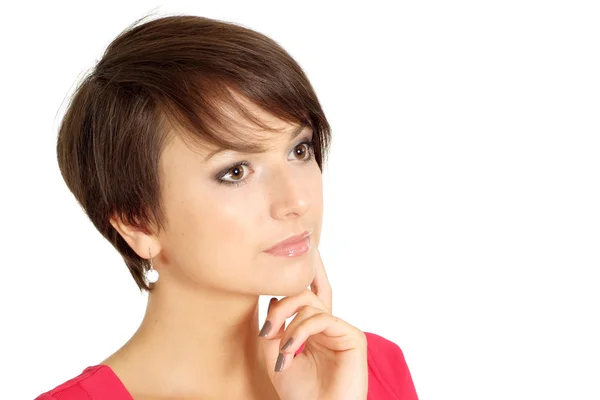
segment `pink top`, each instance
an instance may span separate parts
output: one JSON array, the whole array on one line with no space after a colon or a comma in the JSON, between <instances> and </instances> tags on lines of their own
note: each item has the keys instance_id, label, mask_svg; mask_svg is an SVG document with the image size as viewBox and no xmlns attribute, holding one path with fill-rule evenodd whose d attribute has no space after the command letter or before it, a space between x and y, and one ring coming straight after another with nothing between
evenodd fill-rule
<instances>
[{"instance_id":1,"label":"pink top","mask_svg":"<svg viewBox=\"0 0 600 400\"><path fill-rule=\"evenodd\" d=\"M368 384L368 395L367 400L418 400L410 371L405 361L403 353L398 345L376 334L366 333L368 345L368 365L369 369ZM67 381L53 389L39 396L34 400L134 400L131 395L113 371L106 365L95 365L87 368L79 375Z\"/></svg>"}]
</instances>

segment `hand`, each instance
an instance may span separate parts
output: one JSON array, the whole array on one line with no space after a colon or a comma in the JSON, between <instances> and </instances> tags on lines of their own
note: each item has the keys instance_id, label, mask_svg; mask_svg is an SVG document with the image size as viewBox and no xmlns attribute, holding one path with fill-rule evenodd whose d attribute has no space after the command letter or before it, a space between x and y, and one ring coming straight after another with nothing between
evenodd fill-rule
<instances>
[{"instance_id":1,"label":"hand","mask_svg":"<svg viewBox=\"0 0 600 400\"><path fill-rule=\"evenodd\" d=\"M316 275L309 289L298 295L284 298L279 301L275 298L271 299L265 324L270 326L262 344L271 381L282 400L366 400L368 387L367 346L366 337L362 331L331 314L332 297L330 284L325 271L319 251L315 249ZM286 329L285 320L297 313ZM294 355L304 343L304 348L301 353Z\"/></svg>"}]
</instances>

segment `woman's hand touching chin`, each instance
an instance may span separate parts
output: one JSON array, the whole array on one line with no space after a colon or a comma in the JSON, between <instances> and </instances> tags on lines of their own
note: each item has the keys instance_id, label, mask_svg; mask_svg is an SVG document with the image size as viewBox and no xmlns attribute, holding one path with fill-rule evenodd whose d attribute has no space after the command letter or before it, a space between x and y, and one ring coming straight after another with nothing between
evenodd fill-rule
<instances>
[{"instance_id":1,"label":"woman's hand touching chin","mask_svg":"<svg viewBox=\"0 0 600 400\"><path fill-rule=\"evenodd\" d=\"M271 299L265 323L259 335L265 338L262 344L271 380L281 400L366 400L368 385L367 346L366 337L362 331L331 314L332 299L330 286L319 251L315 249L316 274L310 288L296 296L286 297L279 301L275 298ZM286 329L285 320L297 313ZM302 351L298 352L304 344Z\"/></svg>"}]
</instances>

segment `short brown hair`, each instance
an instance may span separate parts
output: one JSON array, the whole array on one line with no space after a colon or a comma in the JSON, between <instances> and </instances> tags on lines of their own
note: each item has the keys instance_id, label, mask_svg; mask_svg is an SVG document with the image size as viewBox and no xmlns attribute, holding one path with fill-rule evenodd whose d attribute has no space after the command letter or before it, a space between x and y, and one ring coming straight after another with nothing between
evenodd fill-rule
<instances>
[{"instance_id":1,"label":"short brown hair","mask_svg":"<svg viewBox=\"0 0 600 400\"><path fill-rule=\"evenodd\" d=\"M151 290L142 276L148 261L136 254L109 222L113 215L146 232L165 228L166 223L160 200L159 160L163 149L174 129L199 143L209 143L219 147L247 152L263 151L261 145L235 135L235 121L224 111L224 106L232 106L236 112L266 130L271 129L253 117L236 97L246 99L282 120L312 127L316 160L321 170L331 140L330 127L315 93L303 70L283 48L267 36L237 24L196 16L167 16L141 23L145 18L137 21L126 29L109 44L102 57L76 88L60 126L57 144L58 165L66 184L97 229L120 253L140 290Z\"/></svg>"}]
</instances>

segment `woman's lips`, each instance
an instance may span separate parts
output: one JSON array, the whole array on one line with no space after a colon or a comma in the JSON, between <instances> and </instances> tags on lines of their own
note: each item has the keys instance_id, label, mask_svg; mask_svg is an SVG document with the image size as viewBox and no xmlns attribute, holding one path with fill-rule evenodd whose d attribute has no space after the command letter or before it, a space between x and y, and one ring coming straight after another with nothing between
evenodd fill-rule
<instances>
[{"instance_id":1,"label":"woman's lips","mask_svg":"<svg viewBox=\"0 0 600 400\"><path fill-rule=\"evenodd\" d=\"M294 257L306 254L310 249L310 235L301 237L294 239L285 241L285 243L277 245L264 252L277 256Z\"/></svg>"}]
</instances>

